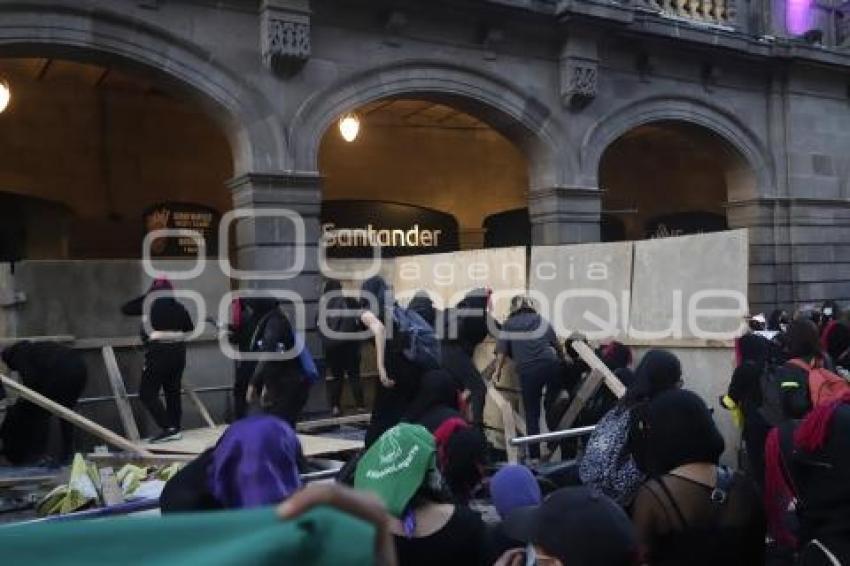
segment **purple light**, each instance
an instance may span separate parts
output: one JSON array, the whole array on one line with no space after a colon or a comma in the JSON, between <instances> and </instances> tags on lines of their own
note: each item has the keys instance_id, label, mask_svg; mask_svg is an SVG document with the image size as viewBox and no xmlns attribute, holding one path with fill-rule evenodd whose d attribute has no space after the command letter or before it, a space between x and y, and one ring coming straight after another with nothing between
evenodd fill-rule
<instances>
[{"instance_id":1,"label":"purple light","mask_svg":"<svg viewBox=\"0 0 850 566\"><path fill-rule=\"evenodd\" d=\"M787 0L787 27L790 34L795 35L802 35L806 32L812 29L811 6L811 0Z\"/></svg>"}]
</instances>

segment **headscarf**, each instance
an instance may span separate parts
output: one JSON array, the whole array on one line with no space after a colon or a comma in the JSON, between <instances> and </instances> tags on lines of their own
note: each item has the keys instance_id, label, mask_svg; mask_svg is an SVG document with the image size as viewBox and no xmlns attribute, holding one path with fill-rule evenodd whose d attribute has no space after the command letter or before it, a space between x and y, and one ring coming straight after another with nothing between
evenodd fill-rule
<instances>
[{"instance_id":1,"label":"headscarf","mask_svg":"<svg viewBox=\"0 0 850 566\"><path fill-rule=\"evenodd\" d=\"M409 422L417 422L433 408L443 406L456 410L459 410L459 393L463 390L463 386L446 370L429 370L423 375L419 389L406 414L405 420Z\"/></svg>"},{"instance_id":2,"label":"headscarf","mask_svg":"<svg viewBox=\"0 0 850 566\"><path fill-rule=\"evenodd\" d=\"M640 467L650 476L658 476L667 473L680 466L692 463L706 463L717 464L725 446L724 441L715 424L711 414L704 401L694 392L678 389L661 392L649 403L639 425L643 440L643 453L639 461Z\"/></svg>"},{"instance_id":3,"label":"headscarf","mask_svg":"<svg viewBox=\"0 0 850 566\"><path fill-rule=\"evenodd\" d=\"M301 448L293 428L284 421L271 415L257 415L240 420L230 425L214 449L212 461L207 471L207 480L210 491L218 502L226 508L242 508L260 506L282 502L302 486L297 464Z\"/></svg>"},{"instance_id":4,"label":"headscarf","mask_svg":"<svg viewBox=\"0 0 850 566\"><path fill-rule=\"evenodd\" d=\"M511 464L503 467L491 477L489 488L492 501L500 517L504 519L514 509L539 505L543 499L540 487L532 472L526 466Z\"/></svg>"},{"instance_id":5,"label":"headscarf","mask_svg":"<svg viewBox=\"0 0 850 566\"><path fill-rule=\"evenodd\" d=\"M627 346L617 341L613 341L601 347L602 360L612 372L618 369L627 368L632 362L633 358L631 349Z\"/></svg>"},{"instance_id":6,"label":"headscarf","mask_svg":"<svg viewBox=\"0 0 850 566\"><path fill-rule=\"evenodd\" d=\"M461 503L466 503L471 496L473 490L481 481L484 475L483 468L486 458L486 442L481 432L471 427L461 418L451 418L446 421L434 432L434 436L437 448L438 464L440 470L456 500Z\"/></svg>"},{"instance_id":7,"label":"headscarf","mask_svg":"<svg viewBox=\"0 0 850 566\"><path fill-rule=\"evenodd\" d=\"M433 328L435 328L436 316L436 311L431 298L426 291L422 290L416 293L408 304L408 309L414 311L426 321Z\"/></svg>"},{"instance_id":8,"label":"headscarf","mask_svg":"<svg viewBox=\"0 0 850 566\"><path fill-rule=\"evenodd\" d=\"M746 362L752 363L759 368L763 368L768 361L770 350L770 342L765 338L757 334L749 333L737 339L735 343L736 366L740 366Z\"/></svg>"},{"instance_id":9,"label":"headscarf","mask_svg":"<svg viewBox=\"0 0 850 566\"><path fill-rule=\"evenodd\" d=\"M665 350L652 349L648 351L642 358L635 371L635 380L621 401L626 407L630 407L653 398L659 393L676 387L682 377L682 370L680 361L675 355Z\"/></svg>"}]
</instances>

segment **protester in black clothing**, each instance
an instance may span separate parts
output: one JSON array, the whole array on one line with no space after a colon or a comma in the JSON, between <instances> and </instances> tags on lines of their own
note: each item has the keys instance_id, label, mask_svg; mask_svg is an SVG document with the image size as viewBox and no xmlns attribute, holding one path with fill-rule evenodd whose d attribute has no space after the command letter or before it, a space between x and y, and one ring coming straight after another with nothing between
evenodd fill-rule
<instances>
[{"instance_id":1,"label":"protester in black clothing","mask_svg":"<svg viewBox=\"0 0 850 566\"><path fill-rule=\"evenodd\" d=\"M642 448L638 425L649 401L661 393L682 386L682 367L677 357L669 351L653 349L645 353L634 372L634 379L621 400L599 422L588 440L585 451L580 462L579 474L582 484L593 487L624 506L630 505L638 488L645 479L644 474L637 464Z\"/></svg>"},{"instance_id":2,"label":"protester in black clothing","mask_svg":"<svg viewBox=\"0 0 850 566\"><path fill-rule=\"evenodd\" d=\"M764 563L765 522L759 499L751 482L744 476L718 464L724 449L724 442L705 403L694 393L683 390L672 390L660 394L650 402L640 424L645 447L639 464L650 479L638 491L632 513L645 561L654 565L712 565L748 566Z\"/></svg>"},{"instance_id":3,"label":"protester in black clothing","mask_svg":"<svg viewBox=\"0 0 850 566\"><path fill-rule=\"evenodd\" d=\"M2 353L2 361L10 370L18 372L23 385L68 408L74 408L87 381L87 371L81 356L78 352L66 346L50 342L32 342L24 340L7 347ZM23 399L19 399L8 410L0 432L3 455L14 464L32 463L46 456L51 416L49 412ZM62 443L59 462L66 462L73 455L73 427L68 421L60 420Z\"/></svg>"},{"instance_id":4,"label":"protester in black clothing","mask_svg":"<svg viewBox=\"0 0 850 566\"><path fill-rule=\"evenodd\" d=\"M446 370L431 370L424 373L419 391L411 403L404 417L404 421L422 425L433 434L447 419L456 418L467 420L468 412L465 406L469 397L468 390L463 389L463 385Z\"/></svg>"},{"instance_id":5,"label":"protester in black clothing","mask_svg":"<svg viewBox=\"0 0 850 566\"><path fill-rule=\"evenodd\" d=\"M418 291L412 298L408 304L408 309L414 311L426 321L433 328L435 327L437 316L437 311L434 306L432 300L426 291Z\"/></svg>"},{"instance_id":6,"label":"protester in black clothing","mask_svg":"<svg viewBox=\"0 0 850 566\"><path fill-rule=\"evenodd\" d=\"M767 339L757 334L749 333L739 338L736 343L736 349L738 364L732 375L727 395L734 405L730 405L724 397L723 404L733 408L737 407L741 411L742 421L742 435L746 448L750 475L758 486L762 485L764 474L764 443L770 427L758 409L762 406L762 396L761 392L762 378L768 367L771 345Z\"/></svg>"},{"instance_id":7,"label":"protester in black clothing","mask_svg":"<svg viewBox=\"0 0 850 566\"><path fill-rule=\"evenodd\" d=\"M296 346L296 333L289 320L282 310L281 305L277 304L258 322L254 340L251 345L251 352L264 354L258 362L246 394L246 402L251 403L257 399L264 412L275 416L295 426L307 401L311 384L318 379L309 350L299 350Z\"/></svg>"},{"instance_id":8,"label":"protester in black clothing","mask_svg":"<svg viewBox=\"0 0 850 566\"><path fill-rule=\"evenodd\" d=\"M277 300L269 297L246 297L237 300L233 320L230 326L230 340L237 348L240 353L250 353L252 340L260 320L277 305ZM248 387L256 369L257 360L241 359L236 362L233 396L234 402L234 415L237 420L246 416L248 408L246 397Z\"/></svg>"},{"instance_id":9,"label":"protester in black clothing","mask_svg":"<svg viewBox=\"0 0 850 566\"><path fill-rule=\"evenodd\" d=\"M394 324L392 310L395 303L389 287L381 276L373 276L364 282L361 289L363 302L360 320L362 327L371 332L374 339L378 375L379 379L376 384L373 410L365 441L366 447L370 446L387 430L400 422L413 399L418 391L423 370L404 356L403 352L404 344L399 332L394 327L392 332L388 334L387 327Z\"/></svg>"},{"instance_id":10,"label":"protester in black clothing","mask_svg":"<svg viewBox=\"0 0 850 566\"><path fill-rule=\"evenodd\" d=\"M806 566L842 564L850 564L850 444L850 394L836 402L817 406L802 421L785 423L772 431L766 444L767 464L765 500L772 533L777 540L798 550L800 557L799 564ZM789 532L789 527L796 523L787 519L792 508L799 525L795 532ZM828 558L829 552L836 560Z\"/></svg>"},{"instance_id":11,"label":"protester in black clothing","mask_svg":"<svg viewBox=\"0 0 850 566\"><path fill-rule=\"evenodd\" d=\"M571 487L558 490L547 497L540 506L519 508L509 514L504 526L507 535L528 544L527 548L510 550L496 562L494 566L522 566L526 564L553 566L634 566L637 549L637 544L634 529L625 513L614 501L586 487Z\"/></svg>"},{"instance_id":12,"label":"protester in black clothing","mask_svg":"<svg viewBox=\"0 0 850 566\"><path fill-rule=\"evenodd\" d=\"M151 443L179 439L182 415L181 392L181 382L186 360L186 346L181 334L193 331L194 326L185 307L174 298L172 285L169 280L161 278L155 280L147 292L139 297L126 303L122 308L123 314L131 316L147 316L147 324L143 323L141 332L145 350L145 361L139 393L140 399L162 431L152 438ZM147 296L156 293L151 302L149 312L143 312L144 303ZM165 407L159 399L160 391L165 392Z\"/></svg>"},{"instance_id":13,"label":"protester in black clothing","mask_svg":"<svg viewBox=\"0 0 850 566\"><path fill-rule=\"evenodd\" d=\"M483 415L486 396L486 385L480 372L474 363L473 358L476 347L489 335L490 328L498 327L488 313L490 292L486 289L481 288L470 291L458 305L446 313L446 325L445 338L442 345L442 367L463 383L464 388L471 392L472 421L478 429L483 429Z\"/></svg>"},{"instance_id":14,"label":"protester in black clothing","mask_svg":"<svg viewBox=\"0 0 850 566\"><path fill-rule=\"evenodd\" d=\"M526 420L527 433L532 436L540 433L541 398L545 397L545 403L547 407L554 403L561 391L564 353L551 325L538 314L527 297L517 296L512 300L511 313L503 326L497 348L498 359L496 375L504 365L506 356L513 360L519 375ZM538 445L533 444L529 446L529 453L532 458L540 458L540 450Z\"/></svg>"},{"instance_id":15,"label":"protester in black clothing","mask_svg":"<svg viewBox=\"0 0 850 566\"><path fill-rule=\"evenodd\" d=\"M326 381L332 413L334 417L341 415L341 403L343 383L347 379L359 412L365 411L365 401L360 379L361 351L361 342L351 337L339 337L323 331L323 343L326 367ZM325 284L323 292L326 298L322 305L324 311L320 313L320 320L327 326L327 330L340 335L353 334L360 329L359 317L360 305L356 298L343 296L341 283L336 280L328 280Z\"/></svg>"},{"instance_id":16,"label":"protester in black clothing","mask_svg":"<svg viewBox=\"0 0 850 566\"><path fill-rule=\"evenodd\" d=\"M770 315L767 321L767 330L773 332L785 332L790 321L790 318L787 312L781 309L775 309Z\"/></svg>"}]
</instances>

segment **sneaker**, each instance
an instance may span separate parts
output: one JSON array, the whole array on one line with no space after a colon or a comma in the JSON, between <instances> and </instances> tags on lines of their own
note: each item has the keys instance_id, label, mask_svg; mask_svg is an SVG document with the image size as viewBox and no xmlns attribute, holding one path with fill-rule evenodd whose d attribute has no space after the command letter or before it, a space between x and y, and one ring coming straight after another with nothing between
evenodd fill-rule
<instances>
[{"instance_id":1,"label":"sneaker","mask_svg":"<svg viewBox=\"0 0 850 566\"><path fill-rule=\"evenodd\" d=\"M182 437L181 431L176 428L172 427L162 431L157 435L151 438L150 443L160 443L178 440L180 440Z\"/></svg>"}]
</instances>

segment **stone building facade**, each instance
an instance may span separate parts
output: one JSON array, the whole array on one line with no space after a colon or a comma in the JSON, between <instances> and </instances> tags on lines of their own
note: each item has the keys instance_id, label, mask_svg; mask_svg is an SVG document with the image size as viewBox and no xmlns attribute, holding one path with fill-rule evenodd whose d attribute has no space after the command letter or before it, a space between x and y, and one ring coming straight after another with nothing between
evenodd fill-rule
<instances>
[{"instance_id":1,"label":"stone building facade","mask_svg":"<svg viewBox=\"0 0 850 566\"><path fill-rule=\"evenodd\" d=\"M314 300L319 288L316 256L322 188L318 153L323 134L345 113L375 101L395 97L429 100L457 108L488 124L521 149L528 162L527 195L534 244L553 244L598 241L604 191L600 189L600 162L609 146L632 130L656 124L684 124L711 133L731 155L722 159L727 191L723 205L729 227L750 230L750 295L753 310L850 297L850 60L840 3L821 2L802 15L783 0L611 0L347 0L1 0L0 5L0 57L61 57L122 67L146 74L188 96L211 116L226 135L233 156L231 188L234 208L294 209L306 220L305 267L292 279L247 281L247 285L285 287ZM241 219L235 234L240 268L284 271L296 256L296 232L286 218Z\"/></svg>"}]
</instances>

